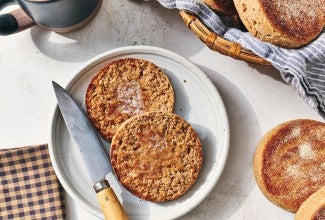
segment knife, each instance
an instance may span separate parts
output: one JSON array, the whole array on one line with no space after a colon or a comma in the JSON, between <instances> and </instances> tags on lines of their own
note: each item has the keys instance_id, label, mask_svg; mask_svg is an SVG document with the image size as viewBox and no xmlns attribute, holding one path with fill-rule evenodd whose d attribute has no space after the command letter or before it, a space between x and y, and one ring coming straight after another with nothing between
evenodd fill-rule
<instances>
[{"instance_id":1,"label":"knife","mask_svg":"<svg viewBox=\"0 0 325 220\"><path fill-rule=\"evenodd\" d=\"M85 113L81 108L68 93L68 92L55 82L52 81L56 97L58 101L58 105L69 132L80 153L89 175L93 183L93 187L97 195L98 200L106 220L125 220L129 218L111 187L109 183L105 178L106 174L113 172L110 162L104 150L103 145L91 123Z\"/></svg>"}]
</instances>

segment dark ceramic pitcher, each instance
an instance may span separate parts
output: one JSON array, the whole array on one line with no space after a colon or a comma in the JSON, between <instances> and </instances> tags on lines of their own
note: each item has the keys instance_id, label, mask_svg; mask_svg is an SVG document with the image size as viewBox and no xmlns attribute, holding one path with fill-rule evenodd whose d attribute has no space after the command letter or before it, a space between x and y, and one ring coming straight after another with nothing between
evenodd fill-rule
<instances>
[{"instance_id":1,"label":"dark ceramic pitcher","mask_svg":"<svg viewBox=\"0 0 325 220\"><path fill-rule=\"evenodd\" d=\"M59 32L68 32L80 28L89 22L97 13L100 7L102 0L0 0L0 9L10 4L18 4L20 8L14 10L6 14L0 15L0 35L7 35L21 31L36 24L49 29Z\"/></svg>"}]
</instances>

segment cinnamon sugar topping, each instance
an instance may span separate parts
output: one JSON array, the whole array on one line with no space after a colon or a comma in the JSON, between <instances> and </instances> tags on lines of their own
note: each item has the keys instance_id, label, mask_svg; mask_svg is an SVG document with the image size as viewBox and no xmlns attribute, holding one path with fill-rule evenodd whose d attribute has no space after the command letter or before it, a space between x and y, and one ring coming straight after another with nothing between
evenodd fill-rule
<instances>
[{"instance_id":1,"label":"cinnamon sugar topping","mask_svg":"<svg viewBox=\"0 0 325 220\"><path fill-rule=\"evenodd\" d=\"M262 4L266 7L266 12L271 19L274 24L278 27L292 36L298 38L303 38L307 36L311 33L316 29L322 29L324 24L325 14L325 5L324 0L309 0L311 1L303 0L261 0Z\"/></svg>"},{"instance_id":2,"label":"cinnamon sugar topping","mask_svg":"<svg viewBox=\"0 0 325 220\"><path fill-rule=\"evenodd\" d=\"M300 157L303 159L307 159L306 160L310 159L314 159L315 157L315 153L312 148L312 146L310 142L305 142L301 144L300 144L298 148Z\"/></svg>"},{"instance_id":3,"label":"cinnamon sugar topping","mask_svg":"<svg viewBox=\"0 0 325 220\"><path fill-rule=\"evenodd\" d=\"M298 137L301 133L301 128L298 126L297 126L293 128L289 135L285 136L283 139L283 141L284 143L292 139L293 138L294 138Z\"/></svg>"},{"instance_id":4,"label":"cinnamon sugar topping","mask_svg":"<svg viewBox=\"0 0 325 220\"><path fill-rule=\"evenodd\" d=\"M305 22L305 20L310 18L315 19L319 14L319 8L321 1L319 0L310 1L292 0L281 0L279 1L274 1L277 5L278 11L280 12L279 16L285 16L286 18L293 19L298 19L303 22Z\"/></svg>"},{"instance_id":5,"label":"cinnamon sugar topping","mask_svg":"<svg viewBox=\"0 0 325 220\"><path fill-rule=\"evenodd\" d=\"M301 128L297 126L298 127L293 128L291 134L292 137L298 137L299 136L301 132Z\"/></svg>"},{"instance_id":6,"label":"cinnamon sugar topping","mask_svg":"<svg viewBox=\"0 0 325 220\"><path fill-rule=\"evenodd\" d=\"M297 165L288 165L287 170L286 168L286 173L290 176L298 177L300 173L299 169L301 168Z\"/></svg>"}]
</instances>

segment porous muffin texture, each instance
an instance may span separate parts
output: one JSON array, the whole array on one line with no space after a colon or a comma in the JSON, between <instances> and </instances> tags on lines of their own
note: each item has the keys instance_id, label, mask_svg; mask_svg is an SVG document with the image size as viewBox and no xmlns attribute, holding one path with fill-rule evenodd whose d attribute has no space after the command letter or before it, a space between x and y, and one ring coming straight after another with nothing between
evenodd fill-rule
<instances>
[{"instance_id":1,"label":"porous muffin texture","mask_svg":"<svg viewBox=\"0 0 325 220\"><path fill-rule=\"evenodd\" d=\"M198 177L202 163L202 150L201 143L197 134L188 122L176 114L164 112L149 112L137 115L127 120L121 125L112 139L110 156L112 165L116 175L122 185L132 193L142 199L157 202L161 202L173 200L187 192Z\"/></svg>"},{"instance_id":2,"label":"porous muffin texture","mask_svg":"<svg viewBox=\"0 0 325 220\"><path fill-rule=\"evenodd\" d=\"M107 64L93 77L87 89L85 99L88 116L104 139L110 141L120 124L134 115L149 111L155 111L159 110L163 111L172 112L174 105L174 92L171 84L168 78L161 69L154 64L146 60L131 58L126 58L114 61Z\"/></svg>"},{"instance_id":3,"label":"porous muffin texture","mask_svg":"<svg viewBox=\"0 0 325 220\"><path fill-rule=\"evenodd\" d=\"M304 46L316 38L320 34L324 27L325 23L325 4L324 0L316 0L312 1L302 0L298 0L294 1L290 0L234 0L235 6L240 17L245 26L252 35L263 41L268 42L281 47L290 48L296 48Z\"/></svg>"},{"instance_id":4,"label":"porous muffin texture","mask_svg":"<svg viewBox=\"0 0 325 220\"><path fill-rule=\"evenodd\" d=\"M325 123L307 119L300 119L289 121L278 126L266 133L259 143L254 156L254 176L259 187L266 197L275 204L291 212L296 212L300 206L309 196L320 188L325 185Z\"/></svg>"},{"instance_id":5,"label":"porous muffin texture","mask_svg":"<svg viewBox=\"0 0 325 220\"><path fill-rule=\"evenodd\" d=\"M203 0L203 2L213 10L218 13L222 15L236 15L237 13L233 0Z\"/></svg>"},{"instance_id":6,"label":"porous muffin texture","mask_svg":"<svg viewBox=\"0 0 325 220\"><path fill-rule=\"evenodd\" d=\"M295 220L324 220L325 218L325 186L324 186L318 190L305 200L300 207L295 216Z\"/></svg>"}]
</instances>

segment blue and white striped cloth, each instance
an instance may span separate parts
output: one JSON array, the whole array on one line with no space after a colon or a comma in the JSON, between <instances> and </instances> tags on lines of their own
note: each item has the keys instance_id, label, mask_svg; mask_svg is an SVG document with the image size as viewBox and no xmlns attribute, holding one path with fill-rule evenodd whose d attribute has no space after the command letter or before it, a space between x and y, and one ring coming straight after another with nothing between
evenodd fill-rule
<instances>
[{"instance_id":1,"label":"blue and white striped cloth","mask_svg":"<svg viewBox=\"0 0 325 220\"><path fill-rule=\"evenodd\" d=\"M158 0L159 3L166 8L184 10L198 16L204 24L216 33L233 42L236 42L246 49L252 51L259 56L264 58L272 64L275 68L279 70L282 76L283 80L292 86L304 100L307 104L317 111L325 120L325 29L317 39L303 48L295 49L286 49L278 47L268 43L262 42L251 35L250 34L231 27L231 23L226 19L218 16L209 8L199 0Z\"/></svg>"}]
</instances>

